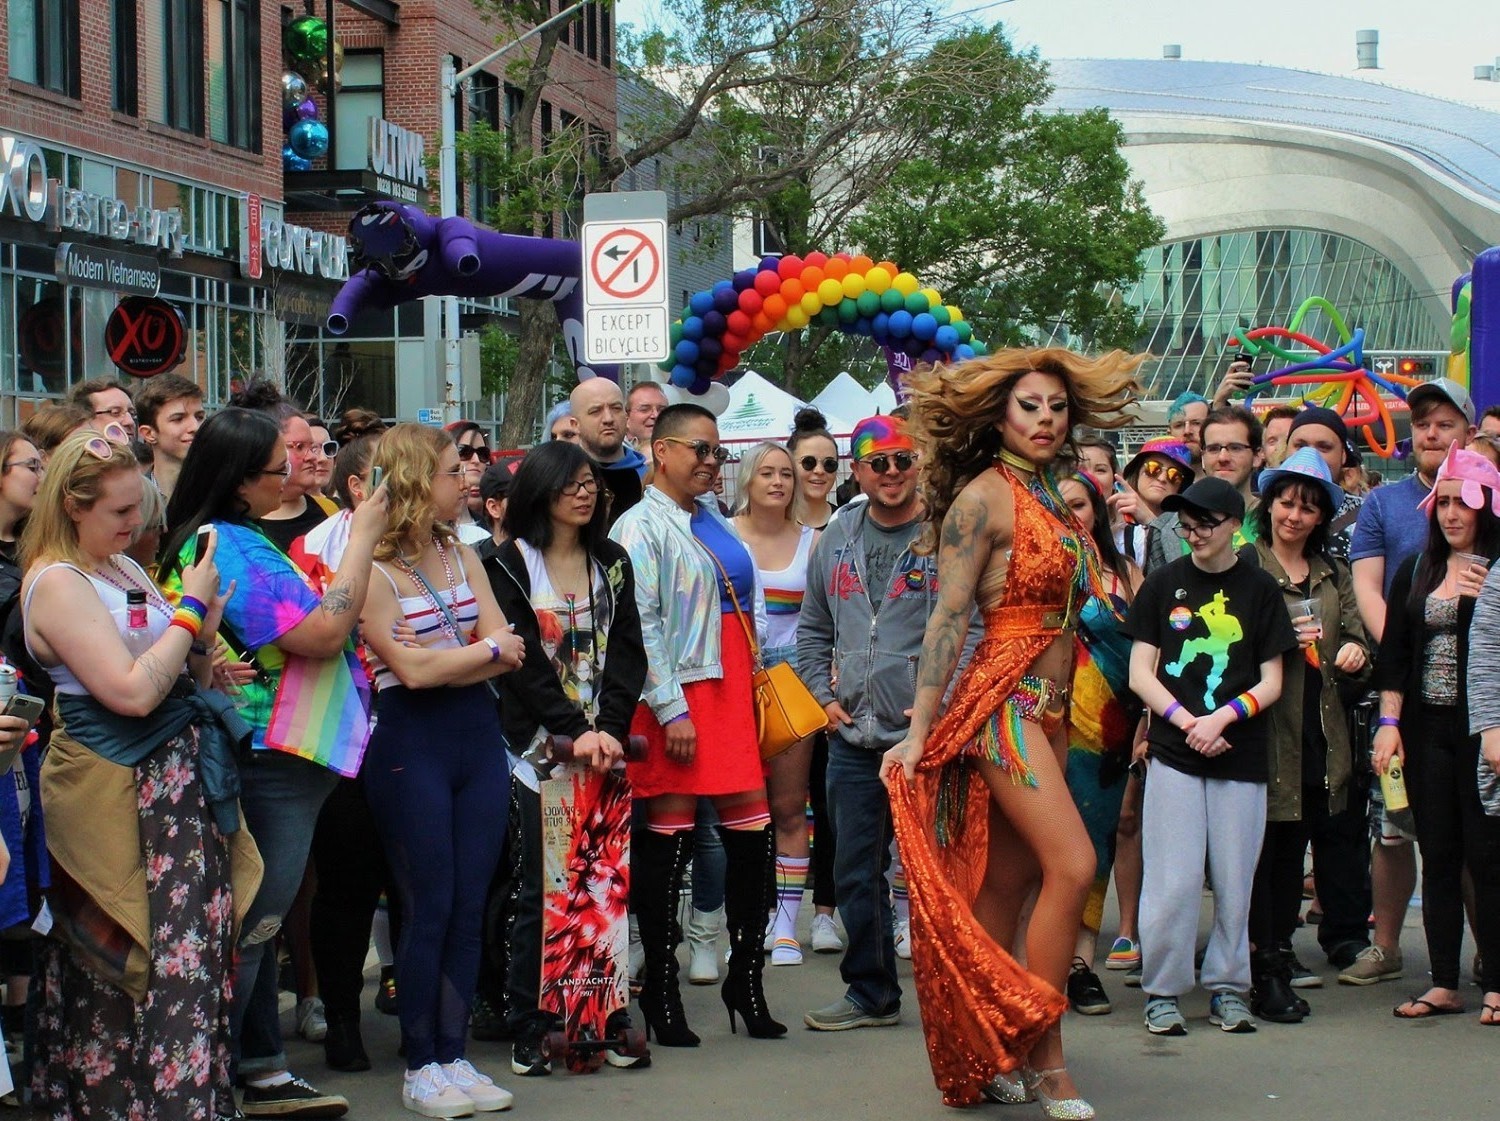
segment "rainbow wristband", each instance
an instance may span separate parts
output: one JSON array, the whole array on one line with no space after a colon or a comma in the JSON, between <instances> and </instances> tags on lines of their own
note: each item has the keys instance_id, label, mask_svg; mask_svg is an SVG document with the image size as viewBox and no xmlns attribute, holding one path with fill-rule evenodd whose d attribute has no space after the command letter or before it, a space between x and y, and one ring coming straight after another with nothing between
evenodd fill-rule
<instances>
[{"instance_id":1,"label":"rainbow wristband","mask_svg":"<svg viewBox=\"0 0 1500 1121\"><path fill-rule=\"evenodd\" d=\"M1244 721L1256 716L1261 710L1261 706L1252 693L1247 691L1230 700L1227 707L1231 708L1236 714L1237 720Z\"/></svg>"},{"instance_id":2,"label":"rainbow wristband","mask_svg":"<svg viewBox=\"0 0 1500 1121\"><path fill-rule=\"evenodd\" d=\"M203 617L189 607L180 606L174 613L169 626L180 627L188 632L192 640L196 641L203 626Z\"/></svg>"},{"instance_id":3,"label":"rainbow wristband","mask_svg":"<svg viewBox=\"0 0 1500 1121\"><path fill-rule=\"evenodd\" d=\"M193 596L184 595L180 597L179 606L194 612L201 618L206 617L208 610L208 606L202 601Z\"/></svg>"},{"instance_id":4,"label":"rainbow wristband","mask_svg":"<svg viewBox=\"0 0 1500 1121\"><path fill-rule=\"evenodd\" d=\"M1184 707L1180 702L1173 700L1167 707L1162 715L1166 722L1171 723L1174 715Z\"/></svg>"}]
</instances>

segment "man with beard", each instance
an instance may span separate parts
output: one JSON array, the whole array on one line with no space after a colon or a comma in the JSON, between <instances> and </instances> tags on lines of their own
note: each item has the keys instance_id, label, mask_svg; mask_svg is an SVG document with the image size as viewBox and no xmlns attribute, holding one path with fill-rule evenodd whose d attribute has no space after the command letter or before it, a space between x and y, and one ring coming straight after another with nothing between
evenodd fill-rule
<instances>
[{"instance_id":1,"label":"man with beard","mask_svg":"<svg viewBox=\"0 0 1500 1121\"><path fill-rule=\"evenodd\" d=\"M608 522L611 526L627 510L641 500L647 463L640 453L626 443L626 411L625 400L617 384L607 378L595 377L578 384L570 396L572 412L578 423L579 439L584 450L600 466L609 498Z\"/></svg>"}]
</instances>

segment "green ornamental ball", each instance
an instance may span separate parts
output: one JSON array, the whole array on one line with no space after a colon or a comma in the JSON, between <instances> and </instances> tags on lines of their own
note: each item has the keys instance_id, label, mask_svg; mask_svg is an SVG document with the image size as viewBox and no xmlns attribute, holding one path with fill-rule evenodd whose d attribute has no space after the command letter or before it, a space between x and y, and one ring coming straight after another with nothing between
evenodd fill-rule
<instances>
[{"instance_id":1,"label":"green ornamental ball","mask_svg":"<svg viewBox=\"0 0 1500 1121\"><path fill-rule=\"evenodd\" d=\"M920 314L929 312L930 306L928 298L918 290L905 297L904 309L914 316Z\"/></svg>"},{"instance_id":2,"label":"green ornamental ball","mask_svg":"<svg viewBox=\"0 0 1500 1121\"><path fill-rule=\"evenodd\" d=\"M842 324L847 325L856 322L860 316L860 312L857 300L845 298L837 306L838 321Z\"/></svg>"},{"instance_id":3,"label":"green ornamental ball","mask_svg":"<svg viewBox=\"0 0 1500 1121\"><path fill-rule=\"evenodd\" d=\"M302 16L292 22L285 33L284 46L293 59L302 62L311 62L325 56L327 50L329 33L327 25L323 19L313 16Z\"/></svg>"},{"instance_id":4,"label":"green ornamental ball","mask_svg":"<svg viewBox=\"0 0 1500 1121\"><path fill-rule=\"evenodd\" d=\"M945 305L936 305L931 308L930 313L940 327L951 323L951 316Z\"/></svg>"}]
</instances>

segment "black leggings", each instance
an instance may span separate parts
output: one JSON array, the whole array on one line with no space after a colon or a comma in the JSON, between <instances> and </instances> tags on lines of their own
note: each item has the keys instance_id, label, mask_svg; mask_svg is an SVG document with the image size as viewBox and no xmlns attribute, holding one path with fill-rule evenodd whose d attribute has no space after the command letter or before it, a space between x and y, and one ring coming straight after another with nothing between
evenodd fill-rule
<instances>
[{"instance_id":1,"label":"black leggings","mask_svg":"<svg viewBox=\"0 0 1500 1121\"><path fill-rule=\"evenodd\" d=\"M387 895L392 945L398 942L400 929L400 904L360 779L342 779L325 802L318 817L310 852L317 874L317 888L310 906L310 945L320 993L329 1018L358 1019L364 964L368 953L372 921L382 892Z\"/></svg>"},{"instance_id":2,"label":"black leggings","mask_svg":"<svg viewBox=\"0 0 1500 1121\"><path fill-rule=\"evenodd\" d=\"M826 776L828 757L828 737L826 732L820 732L814 737L809 782L809 799L813 815L814 837L811 854L813 883L812 900L814 906L832 908L836 906L834 866L836 851L836 836L832 817L828 809Z\"/></svg>"},{"instance_id":3,"label":"black leggings","mask_svg":"<svg viewBox=\"0 0 1500 1121\"><path fill-rule=\"evenodd\" d=\"M1456 707L1428 705L1414 737L1406 742L1406 777L1422 858L1423 917L1434 987L1458 990L1464 914L1461 883L1464 866L1469 868L1475 887L1478 949L1482 955L1485 992L1500 991L1500 819L1487 818L1479 801L1476 772L1480 737L1470 735Z\"/></svg>"}]
</instances>

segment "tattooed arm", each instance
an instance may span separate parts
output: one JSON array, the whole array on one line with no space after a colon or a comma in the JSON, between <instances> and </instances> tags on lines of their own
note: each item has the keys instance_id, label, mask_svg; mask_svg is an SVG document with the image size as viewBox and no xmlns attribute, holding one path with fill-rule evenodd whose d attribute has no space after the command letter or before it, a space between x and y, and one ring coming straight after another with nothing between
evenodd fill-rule
<instances>
[{"instance_id":1,"label":"tattooed arm","mask_svg":"<svg viewBox=\"0 0 1500 1121\"><path fill-rule=\"evenodd\" d=\"M1013 503L1007 487L996 485L999 478L988 472L969 483L951 506L940 529L938 555L939 595L926 629L917 675L911 726L905 739L886 753L881 776L888 785L897 766L911 778L920 759L937 710L966 644L980 580L988 574L993 555L1008 548L1012 537ZM987 591L997 590L1002 578L992 574L986 584Z\"/></svg>"},{"instance_id":2,"label":"tattooed arm","mask_svg":"<svg viewBox=\"0 0 1500 1121\"><path fill-rule=\"evenodd\" d=\"M318 658L330 657L341 650L358 621L368 593L374 549L387 525L386 487L383 483L354 511L346 551L318 606L295 626L276 639L277 645L287 652Z\"/></svg>"}]
</instances>

